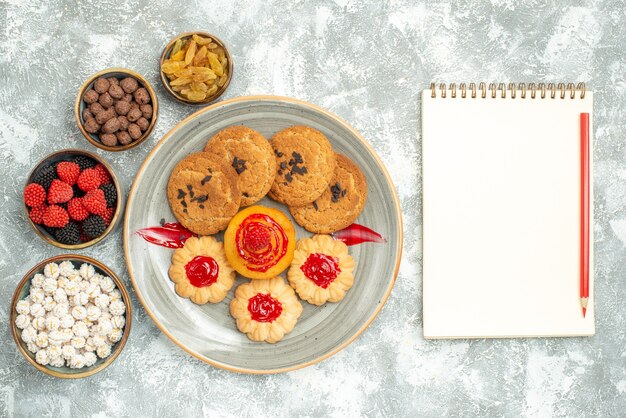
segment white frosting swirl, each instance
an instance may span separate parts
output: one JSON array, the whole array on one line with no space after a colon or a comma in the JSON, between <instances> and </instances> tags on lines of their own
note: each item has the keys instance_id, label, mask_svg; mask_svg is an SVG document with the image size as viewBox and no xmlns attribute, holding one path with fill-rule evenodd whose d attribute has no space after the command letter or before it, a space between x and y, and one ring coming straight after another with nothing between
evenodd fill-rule
<instances>
[{"instance_id":1,"label":"white frosting swirl","mask_svg":"<svg viewBox=\"0 0 626 418\"><path fill-rule=\"evenodd\" d=\"M78 320L82 320L86 318L87 314L87 309L83 306L74 306L76 307L72 308L71 313L74 318Z\"/></svg>"},{"instance_id":2,"label":"white frosting swirl","mask_svg":"<svg viewBox=\"0 0 626 418\"><path fill-rule=\"evenodd\" d=\"M41 331L46 329L46 324L45 317L41 316L42 317L36 317L31 319L31 324L36 330Z\"/></svg>"},{"instance_id":3,"label":"white frosting swirl","mask_svg":"<svg viewBox=\"0 0 626 418\"><path fill-rule=\"evenodd\" d=\"M114 316L111 318L111 322L114 328L117 328L122 329L124 326L126 321L124 316Z\"/></svg>"},{"instance_id":4,"label":"white frosting swirl","mask_svg":"<svg viewBox=\"0 0 626 418\"><path fill-rule=\"evenodd\" d=\"M72 315L68 314L64 315L60 318L60 323L61 327L65 329L70 328L74 325L75 320Z\"/></svg>"},{"instance_id":5,"label":"white frosting swirl","mask_svg":"<svg viewBox=\"0 0 626 418\"><path fill-rule=\"evenodd\" d=\"M100 285L102 292L107 293L108 293L112 292L115 288L115 284L113 280L109 277L108 276L106 277L102 277L104 278L100 281Z\"/></svg>"},{"instance_id":6,"label":"white frosting swirl","mask_svg":"<svg viewBox=\"0 0 626 418\"><path fill-rule=\"evenodd\" d=\"M40 303L35 303L30 306L30 312L31 316L35 317L39 317L44 316L46 311Z\"/></svg>"},{"instance_id":7,"label":"white frosting swirl","mask_svg":"<svg viewBox=\"0 0 626 418\"><path fill-rule=\"evenodd\" d=\"M72 296L76 294L80 291L80 286L78 282L74 281L68 281L65 287L65 291L68 296Z\"/></svg>"},{"instance_id":8,"label":"white frosting swirl","mask_svg":"<svg viewBox=\"0 0 626 418\"><path fill-rule=\"evenodd\" d=\"M36 345L41 348L46 348L49 344L48 336L47 332L43 331L42 331L37 334L35 340Z\"/></svg>"},{"instance_id":9,"label":"white frosting swirl","mask_svg":"<svg viewBox=\"0 0 626 418\"><path fill-rule=\"evenodd\" d=\"M46 349L49 359L54 359L60 357L62 354L62 348L58 345L51 345Z\"/></svg>"},{"instance_id":10,"label":"white frosting swirl","mask_svg":"<svg viewBox=\"0 0 626 418\"><path fill-rule=\"evenodd\" d=\"M113 328L111 332L109 333L108 338L111 343L116 343L122 339L123 334L122 330L117 328Z\"/></svg>"},{"instance_id":11,"label":"white frosting swirl","mask_svg":"<svg viewBox=\"0 0 626 418\"><path fill-rule=\"evenodd\" d=\"M58 304L63 303L63 304L68 302L67 294L63 288L57 288L53 296L54 301Z\"/></svg>"},{"instance_id":12,"label":"white frosting swirl","mask_svg":"<svg viewBox=\"0 0 626 418\"><path fill-rule=\"evenodd\" d=\"M90 321L94 322L98 320L101 316L101 311L99 307L95 306L91 306L87 308L87 319Z\"/></svg>"},{"instance_id":13,"label":"white frosting swirl","mask_svg":"<svg viewBox=\"0 0 626 418\"><path fill-rule=\"evenodd\" d=\"M87 304L89 300L88 294L82 291L72 296L70 301L73 306L83 306Z\"/></svg>"},{"instance_id":14,"label":"white frosting swirl","mask_svg":"<svg viewBox=\"0 0 626 418\"><path fill-rule=\"evenodd\" d=\"M72 328L72 332L77 336L82 337L88 337L90 333L89 330L88 326L82 321L77 321Z\"/></svg>"},{"instance_id":15,"label":"white frosting swirl","mask_svg":"<svg viewBox=\"0 0 626 418\"><path fill-rule=\"evenodd\" d=\"M96 306L97 306L102 309L107 308L108 308L109 305L111 300L110 296L105 294L101 294L96 297L94 302Z\"/></svg>"},{"instance_id":16,"label":"white frosting swirl","mask_svg":"<svg viewBox=\"0 0 626 418\"><path fill-rule=\"evenodd\" d=\"M30 300L34 305L34 303L38 303L40 304L44 302L45 296L43 289L39 288L32 288L32 286L29 293L30 299Z\"/></svg>"},{"instance_id":17,"label":"white frosting swirl","mask_svg":"<svg viewBox=\"0 0 626 418\"><path fill-rule=\"evenodd\" d=\"M88 351L83 354L83 355L85 359L85 366L89 367L95 364L97 360L97 356L92 351Z\"/></svg>"},{"instance_id":18,"label":"white frosting swirl","mask_svg":"<svg viewBox=\"0 0 626 418\"><path fill-rule=\"evenodd\" d=\"M49 312L53 310L53 309L56 305L57 304L51 296L47 296L44 301L42 305L47 313L48 312Z\"/></svg>"},{"instance_id":19,"label":"white frosting swirl","mask_svg":"<svg viewBox=\"0 0 626 418\"><path fill-rule=\"evenodd\" d=\"M86 341L84 337L79 336L75 336L70 340L70 344L76 349L78 350L83 348L85 345Z\"/></svg>"},{"instance_id":20,"label":"white frosting swirl","mask_svg":"<svg viewBox=\"0 0 626 418\"><path fill-rule=\"evenodd\" d=\"M71 345L67 344L62 346L62 356L67 360L69 360L76 355L76 349Z\"/></svg>"},{"instance_id":21,"label":"white frosting swirl","mask_svg":"<svg viewBox=\"0 0 626 418\"><path fill-rule=\"evenodd\" d=\"M54 358L52 358L49 360L49 364L50 366L59 368L64 366L65 365L65 361L62 356L58 356Z\"/></svg>"}]
</instances>

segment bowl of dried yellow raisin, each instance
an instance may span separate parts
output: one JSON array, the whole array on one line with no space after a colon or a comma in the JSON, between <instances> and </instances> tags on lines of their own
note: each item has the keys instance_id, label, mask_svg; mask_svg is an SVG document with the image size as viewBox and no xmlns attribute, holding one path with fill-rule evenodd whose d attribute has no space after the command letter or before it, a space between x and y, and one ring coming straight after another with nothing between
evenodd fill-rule
<instances>
[{"instance_id":1,"label":"bowl of dried yellow raisin","mask_svg":"<svg viewBox=\"0 0 626 418\"><path fill-rule=\"evenodd\" d=\"M231 55L221 40L213 35L205 32L188 32L175 37L163 50L160 61L160 73L163 84L167 91L178 101L189 104L202 105L209 104L221 96L228 86L232 77L233 67Z\"/></svg>"}]
</instances>

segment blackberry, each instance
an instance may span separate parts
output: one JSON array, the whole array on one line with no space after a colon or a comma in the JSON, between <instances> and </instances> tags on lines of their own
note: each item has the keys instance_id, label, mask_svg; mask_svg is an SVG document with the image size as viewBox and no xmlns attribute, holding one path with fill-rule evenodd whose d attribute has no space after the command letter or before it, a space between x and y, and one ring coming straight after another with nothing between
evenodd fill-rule
<instances>
[{"instance_id":1,"label":"blackberry","mask_svg":"<svg viewBox=\"0 0 626 418\"><path fill-rule=\"evenodd\" d=\"M85 219L82 224L82 228L85 235L90 239L94 239L102 235L106 229L106 225L104 219L97 215L91 215Z\"/></svg>"},{"instance_id":2,"label":"blackberry","mask_svg":"<svg viewBox=\"0 0 626 418\"><path fill-rule=\"evenodd\" d=\"M73 197L82 197L86 194L77 186L79 185L75 184L72 186L73 192Z\"/></svg>"},{"instance_id":3,"label":"blackberry","mask_svg":"<svg viewBox=\"0 0 626 418\"><path fill-rule=\"evenodd\" d=\"M32 182L40 184L45 190L48 190L53 180L58 178L55 167L51 165L46 165L40 169L35 173L33 177Z\"/></svg>"},{"instance_id":4,"label":"blackberry","mask_svg":"<svg viewBox=\"0 0 626 418\"><path fill-rule=\"evenodd\" d=\"M105 197L107 207L112 207L115 205L117 198L117 193L116 188L112 183L108 183L101 186L100 189L103 190Z\"/></svg>"},{"instance_id":5,"label":"blackberry","mask_svg":"<svg viewBox=\"0 0 626 418\"><path fill-rule=\"evenodd\" d=\"M79 165L80 170L82 171L88 168L92 168L96 166L96 162L92 159L86 156L82 155L77 155L79 156L75 157L74 162Z\"/></svg>"},{"instance_id":6,"label":"blackberry","mask_svg":"<svg viewBox=\"0 0 626 418\"><path fill-rule=\"evenodd\" d=\"M69 222L66 226L62 228L58 228L55 232L54 236L58 242L65 244L73 245L81 243L80 236L80 228L76 222Z\"/></svg>"}]
</instances>

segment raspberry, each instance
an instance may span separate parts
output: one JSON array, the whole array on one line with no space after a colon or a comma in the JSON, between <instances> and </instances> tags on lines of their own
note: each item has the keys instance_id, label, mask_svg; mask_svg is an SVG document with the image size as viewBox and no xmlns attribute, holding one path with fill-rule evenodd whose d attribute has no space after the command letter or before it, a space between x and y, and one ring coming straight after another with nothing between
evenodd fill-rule
<instances>
[{"instance_id":1,"label":"raspberry","mask_svg":"<svg viewBox=\"0 0 626 418\"><path fill-rule=\"evenodd\" d=\"M106 213L107 206L104 193L101 189L96 189L91 191L90 191L81 199L82 203L86 210L93 214L102 215Z\"/></svg>"},{"instance_id":2,"label":"raspberry","mask_svg":"<svg viewBox=\"0 0 626 418\"><path fill-rule=\"evenodd\" d=\"M43 216L47 208L47 207L44 202L44 204L40 205L41 206L34 207L30 210L29 215L30 219L36 224L42 224L43 222Z\"/></svg>"},{"instance_id":3,"label":"raspberry","mask_svg":"<svg viewBox=\"0 0 626 418\"><path fill-rule=\"evenodd\" d=\"M71 219L78 221L82 221L88 217L89 213L83 205L81 198L72 198L68 203L68 213Z\"/></svg>"},{"instance_id":4,"label":"raspberry","mask_svg":"<svg viewBox=\"0 0 626 418\"><path fill-rule=\"evenodd\" d=\"M89 168L93 168L96 164L94 160L88 157L83 155L78 155L74 160L75 163L78 164L81 171Z\"/></svg>"},{"instance_id":5,"label":"raspberry","mask_svg":"<svg viewBox=\"0 0 626 418\"><path fill-rule=\"evenodd\" d=\"M79 225L75 222L69 222L65 227L57 229L54 233L56 240L61 243L66 244L73 245L81 243L80 236L80 230Z\"/></svg>"},{"instance_id":6,"label":"raspberry","mask_svg":"<svg viewBox=\"0 0 626 418\"><path fill-rule=\"evenodd\" d=\"M270 234L266 227L262 226L251 226L245 230L243 239L245 248L253 252L257 252L264 249L268 247L271 239Z\"/></svg>"},{"instance_id":7,"label":"raspberry","mask_svg":"<svg viewBox=\"0 0 626 418\"><path fill-rule=\"evenodd\" d=\"M79 176L77 183L80 189L86 192L96 189L100 186L101 182L100 177L98 173L95 169L89 168L82 171Z\"/></svg>"},{"instance_id":8,"label":"raspberry","mask_svg":"<svg viewBox=\"0 0 626 418\"><path fill-rule=\"evenodd\" d=\"M90 239L94 239L102 235L106 229L106 224L102 217L95 215L91 215L82 223L82 229L85 235Z\"/></svg>"},{"instance_id":9,"label":"raspberry","mask_svg":"<svg viewBox=\"0 0 626 418\"><path fill-rule=\"evenodd\" d=\"M74 185L76 182L80 173L80 168L77 163L72 162L64 161L57 164L56 170L58 177L67 184Z\"/></svg>"},{"instance_id":10,"label":"raspberry","mask_svg":"<svg viewBox=\"0 0 626 418\"><path fill-rule=\"evenodd\" d=\"M98 173L102 185L111 183L112 180L110 175L106 167L103 165L99 163L94 168Z\"/></svg>"},{"instance_id":11,"label":"raspberry","mask_svg":"<svg viewBox=\"0 0 626 418\"><path fill-rule=\"evenodd\" d=\"M46 192L44 188L40 184L36 183L30 183L25 187L24 192L24 201L27 206L32 207L36 207L40 206L45 203L46 199Z\"/></svg>"},{"instance_id":12,"label":"raspberry","mask_svg":"<svg viewBox=\"0 0 626 418\"><path fill-rule=\"evenodd\" d=\"M115 212L115 208L111 207L108 207L105 212L106 213L102 215L103 220L104 220L106 225L109 226L113 218Z\"/></svg>"},{"instance_id":13,"label":"raspberry","mask_svg":"<svg viewBox=\"0 0 626 418\"><path fill-rule=\"evenodd\" d=\"M43 215L43 222L45 226L56 228L61 228L65 226L69 221L69 215L61 206L53 205L48 207L45 211Z\"/></svg>"},{"instance_id":14,"label":"raspberry","mask_svg":"<svg viewBox=\"0 0 626 418\"><path fill-rule=\"evenodd\" d=\"M52 204L59 203L64 203L69 201L73 196L73 192L72 187L68 184L60 180L54 179L48 190L48 203Z\"/></svg>"},{"instance_id":15,"label":"raspberry","mask_svg":"<svg viewBox=\"0 0 626 418\"><path fill-rule=\"evenodd\" d=\"M50 186L53 180L58 178L55 168L51 165L47 165L38 170L33 176L32 182L39 184L45 189L47 190Z\"/></svg>"},{"instance_id":16,"label":"raspberry","mask_svg":"<svg viewBox=\"0 0 626 418\"><path fill-rule=\"evenodd\" d=\"M112 207L115 205L117 198L117 191L114 185L110 183L109 184L105 184L100 187L100 188L104 193L104 194L106 201L108 207Z\"/></svg>"}]
</instances>

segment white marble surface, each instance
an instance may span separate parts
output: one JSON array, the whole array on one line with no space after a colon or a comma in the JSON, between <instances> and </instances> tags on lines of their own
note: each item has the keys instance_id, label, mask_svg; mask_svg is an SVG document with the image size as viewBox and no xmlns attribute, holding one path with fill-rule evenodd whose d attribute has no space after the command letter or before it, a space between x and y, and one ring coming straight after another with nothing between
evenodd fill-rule
<instances>
[{"instance_id":1,"label":"white marble surface","mask_svg":"<svg viewBox=\"0 0 626 418\"><path fill-rule=\"evenodd\" d=\"M0 0L0 260L0 416L337 416L621 416L626 412L626 208L626 150L624 143L626 91L626 4L622 1L552 1L432 2L400 0L336 1L165 1L97 2ZM261 93L291 96L319 104L349 121L372 143L392 172L403 206L405 226L405 254L395 289L381 314L356 342L332 358L303 370L272 376L239 375L211 367L187 355L157 330L133 294L135 313L132 335L122 355L105 372L81 381L61 381L43 375L23 360L11 340L8 322L10 297L20 277L36 262L61 251L42 242L29 228L21 209L21 191L26 174L41 157L66 146L95 150L81 136L72 117L72 105L77 89L87 76L106 67L125 66L139 71L157 86L162 111L153 137L137 149L123 153L97 152L109 160L120 176L126 193L143 158L168 129L194 110L170 99L158 80L158 58L162 48L176 33L199 28L219 35L232 48L236 75L224 98ZM419 91L433 81L585 81L595 92L595 222L597 333L594 338L514 340L424 341L421 335L421 275L420 112ZM123 259L120 227L101 244L82 252L111 265L130 287Z\"/></svg>"}]
</instances>

